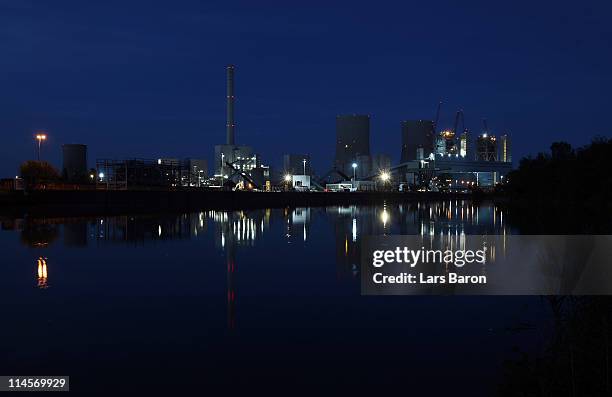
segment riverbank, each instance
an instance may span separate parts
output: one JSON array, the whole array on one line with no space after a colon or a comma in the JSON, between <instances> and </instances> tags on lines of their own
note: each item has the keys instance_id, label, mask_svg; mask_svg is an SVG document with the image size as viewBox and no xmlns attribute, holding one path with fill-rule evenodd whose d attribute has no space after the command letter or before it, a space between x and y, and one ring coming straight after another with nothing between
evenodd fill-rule
<instances>
[{"instance_id":1,"label":"riverbank","mask_svg":"<svg viewBox=\"0 0 612 397\"><path fill-rule=\"evenodd\" d=\"M484 196L465 193L414 192L254 192L207 190L49 190L0 192L0 214L82 214L131 213L165 211L192 211L206 209L244 209L347 205L377 205L385 203L393 203L427 201L479 199Z\"/></svg>"}]
</instances>

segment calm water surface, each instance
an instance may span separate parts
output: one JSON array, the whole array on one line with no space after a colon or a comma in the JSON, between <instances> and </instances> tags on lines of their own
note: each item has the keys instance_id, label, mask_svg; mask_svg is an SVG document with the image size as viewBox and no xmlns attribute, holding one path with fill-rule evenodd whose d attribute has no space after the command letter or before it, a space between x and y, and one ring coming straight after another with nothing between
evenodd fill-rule
<instances>
[{"instance_id":1,"label":"calm water surface","mask_svg":"<svg viewBox=\"0 0 612 397\"><path fill-rule=\"evenodd\" d=\"M468 202L455 201L394 206L275 209L248 211L205 211L196 213L74 218L2 218L0 293L4 321L0 331L0 373L7 375L70 375L73 391L152 390L163 388L223 387L229 392L245 387L287 390L336 389L343 392L405 388L406 392L459 393L490 396L502 375L502 363L519 349L528 351L539 347L543 338L534 331L515 332L516 324L539 322L547 316L544 304L536 297L491 297L428 296L360 297L360 242L363 235L398 234L446 235L460 240L465 234L508 234L520 232L507 224L502 211L490 204L475 206Z\"/></svg>"}]
</instances>

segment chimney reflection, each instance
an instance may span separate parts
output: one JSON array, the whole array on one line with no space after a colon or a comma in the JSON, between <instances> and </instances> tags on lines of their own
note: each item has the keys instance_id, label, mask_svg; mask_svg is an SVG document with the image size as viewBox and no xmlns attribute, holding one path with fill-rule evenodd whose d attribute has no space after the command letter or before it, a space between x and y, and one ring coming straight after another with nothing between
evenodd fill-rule
<instances>
[{"instance_id":1,"label":"chimney reflection","mask_svg":"<svg viewBox=\"0 0 612 397\"><path fill-rule=\"evenodd\" d=\"M226 288L227 312L227 325L230 330L236 328L237 287L236 289L236 272L237 268L236 259L236 252L240 246L252 247L270 226L271 210L249 212L243 211L216 211L212 210L204 213L207 218L213 222L214 226L214 233L215 245L225 252L225 256L227 284Z\"/></svg>"}]
</instances>

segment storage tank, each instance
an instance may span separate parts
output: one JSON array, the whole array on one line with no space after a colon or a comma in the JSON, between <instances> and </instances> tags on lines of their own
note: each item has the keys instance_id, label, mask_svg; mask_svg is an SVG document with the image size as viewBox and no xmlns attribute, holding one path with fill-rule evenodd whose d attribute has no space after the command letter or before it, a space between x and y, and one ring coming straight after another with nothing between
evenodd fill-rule
<instances>
[{"instance_id":1,"label":"storage tank","mask_svg":"<svg viewBox=\"0 0 612 397\"><path fill-rule=\"evenodd\" d=\"M87 146L83 144L65 144L62 146L63 154L63 162L62 175L67 181L77 182L86 180L87 176Z\"/></svg>"}]
</instances>

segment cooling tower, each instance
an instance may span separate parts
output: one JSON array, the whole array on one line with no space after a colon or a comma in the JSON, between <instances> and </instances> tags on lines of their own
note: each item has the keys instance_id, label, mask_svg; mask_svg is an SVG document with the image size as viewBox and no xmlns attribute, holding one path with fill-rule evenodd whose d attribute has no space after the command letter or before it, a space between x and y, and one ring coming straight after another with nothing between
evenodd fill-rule
<instances>
[{"instance_id":1,"label":"cooling tower","mask_svg":"<svg viewBox=\"0 0 612 397\"><path fill-rule=\"evenodd\" d=\"M347 169L346 165L356 161L358 156L370 156L370 115L341 115L336 117L336 149L335 164L338 169Z\"/></svg>"},{"instance_id":2,"label":"cooling tower","mask_svg":"<svg viewBox=\"0 0 612 397\"><path fill-rule=\"evenodd\" d=\"M401 156L401 163L418 159L417 158L417 150L421 147L423 150L423 156L428 157L434 150L434 144L433 140L434 136L434 123L430 120L407 120L401 122L402 145Z\"/></svg>"}]
</instances>

